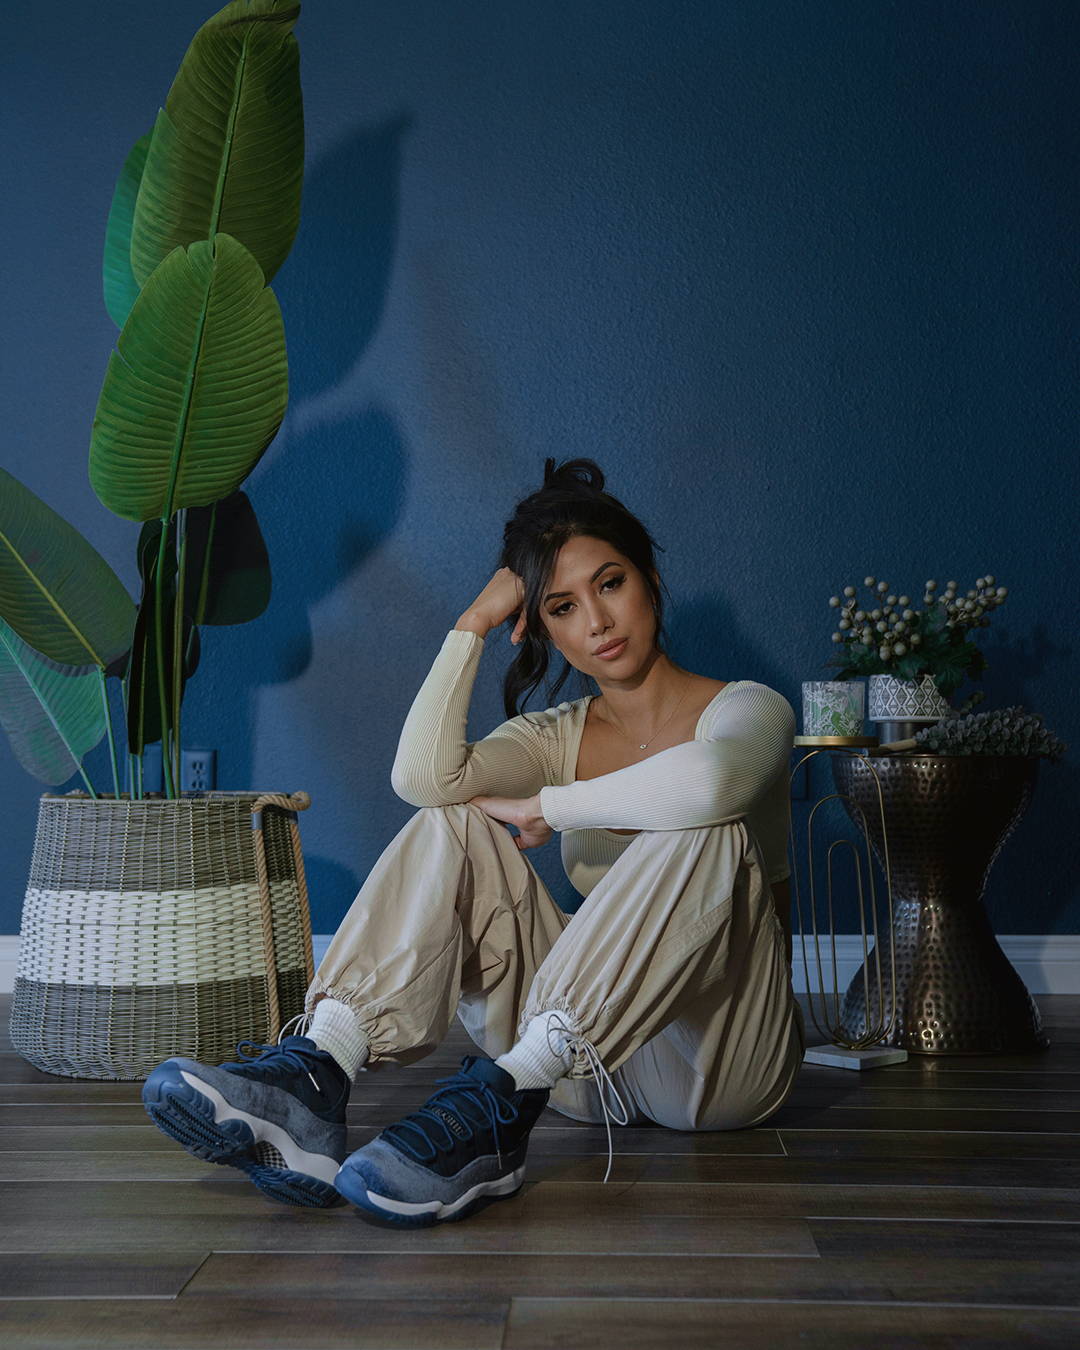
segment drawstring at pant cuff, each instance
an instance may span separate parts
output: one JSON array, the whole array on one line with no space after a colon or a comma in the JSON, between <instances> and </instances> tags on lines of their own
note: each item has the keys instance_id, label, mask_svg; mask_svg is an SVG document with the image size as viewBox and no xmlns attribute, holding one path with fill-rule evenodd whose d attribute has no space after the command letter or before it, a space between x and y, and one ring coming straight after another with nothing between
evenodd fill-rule
<instances>
[{"instance_id":1,"label":"drawstring at pant cuff","mask_svg":"<svg viewBox=\"0 0 1080 1350\"><path fill-rule=\"evenodd\" d=\"M278 1037L278 1045L282 1042L287 1034L305 1036L313 1018L313 1012L303 1012L288 1020L283 1026ZM289 1029L294 1023L298 1024L298 1030L290 1033Z\"/></svg>"},{"instance_id":2,"label":"drawstring at pant cuff","mask_svg":"<svg viewBox=\"0 0 1080 1350\"><path fill-rule=\"evenodd\" d=\"M548 1043L554 1054L560 1054L568 1045L574 1049L576 1055L583 1052L590 1065L591 1075L597 1083L601 1107L608 1138L608 1166L602 1183L607 1184L613 1161L613 1149L609 1116L604 1089L605 1085L609 1087L623 1114L623 1118L613 1117L619 1125L626 1126L629 1122L629 1112L614 1083L604 1067L596 1048L589 1040L570 1027L559 1011L550 1011L546 1014ZM562 1047L552 1043L553 1030L563 1038Z\"/></svg>"}]
</instances>

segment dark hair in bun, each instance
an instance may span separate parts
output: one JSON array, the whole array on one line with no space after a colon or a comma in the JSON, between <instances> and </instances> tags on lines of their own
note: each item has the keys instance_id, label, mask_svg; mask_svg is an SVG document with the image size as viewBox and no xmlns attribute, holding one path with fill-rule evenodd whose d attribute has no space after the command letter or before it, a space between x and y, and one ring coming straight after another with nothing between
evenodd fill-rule
<instances>
[{"instance_id":1,"label":"dark hair in bun","mask_svg":"<svg viewBox=\"0 0 1080 1350\"><path fill-rule=\"evenodd\" d=\"M520 714L529 697L547 675L551 645L539 609L550 582L559 550L573 536L589 536L604 540L634 564L651 592L657 620L656 646L664 652L663 599L660 587L651 575L655 568L654 549L662 549L639 519L616 498L604 491L605 476L595 461L583 457L557 464L554 457L545 459L543 486L520 501L503 531L503 544L498 565L507 567L521 577L525 593L526 629L515 658L504 679L504 707L507 719ZM563 668L547 695L549 707L574 668L564 659ZM517 620L516 613L505 622L511 631ZM583 695L595 691L585 687Z\"/></svg>"}]
</instances>

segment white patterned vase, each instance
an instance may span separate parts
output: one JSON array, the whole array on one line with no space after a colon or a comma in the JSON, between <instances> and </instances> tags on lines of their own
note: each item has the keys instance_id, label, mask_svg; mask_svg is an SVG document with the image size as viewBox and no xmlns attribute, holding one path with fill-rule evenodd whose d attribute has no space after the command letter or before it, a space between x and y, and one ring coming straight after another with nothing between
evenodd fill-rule
<instances>
[{"instance_id":1,"label":"white patterned vase","mask_svg":"<svg viewBox=\"0 0 1080 1350\"><path fill-rule=\"evenodd\" d=\"M932 724L940 721L949 713L949 703L938 691L933 675L925 674L920 681L903 679L890 675L878 674L869 676L869 720L876 722L911 722Z\"/></svg>"},{"instance_id":2,"label":"white patterned vase","mask_svg":"<svg viewBox=\"0 0 1080 1350\"><path fill-rule=\"evenodd\" d=\"M861 681L809 681L802 684L803 716L803 735L810 737L862 737L864 729L865 709L865 687Z\"/></svg>"}]
</instances>

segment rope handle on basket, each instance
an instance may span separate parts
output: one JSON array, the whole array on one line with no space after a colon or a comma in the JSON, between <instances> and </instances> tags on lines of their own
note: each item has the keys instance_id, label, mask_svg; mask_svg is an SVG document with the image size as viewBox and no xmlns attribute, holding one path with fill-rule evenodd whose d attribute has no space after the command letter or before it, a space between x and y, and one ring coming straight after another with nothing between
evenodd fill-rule
<instances>
[{"instance_id":1,"label":"rope handle on basket","mask_svg":"<svg viewBox=\"0 0 1080 1350\"><path fill-rule=\"evenodd\" d=\"M281 809L287 816L297 882L299 917L303 940L307 982L310 987L314 975L310 913L296 813L308 809L311 803L310 795L303 791L290 794L264 793L252 803L252 828L254 835L256 868L259 887L268 1018L269 1024L268 1043L275 1043L280 1030L280 1009L277 985L277 963L273 929L273 915L265 853L264 822L264 807Z\"/></svg>"}]
</instances>

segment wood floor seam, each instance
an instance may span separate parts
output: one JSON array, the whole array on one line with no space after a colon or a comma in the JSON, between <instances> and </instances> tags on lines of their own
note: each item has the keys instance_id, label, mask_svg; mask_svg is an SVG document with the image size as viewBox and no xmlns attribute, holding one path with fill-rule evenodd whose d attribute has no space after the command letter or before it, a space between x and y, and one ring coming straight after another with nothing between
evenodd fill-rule
<instances>
[{"instance_id":1,"label":"wood floor seam","mask_svg":"<svg viewBox=\"0 0 1080 1350\"><path fill-rule=\"evenodd\" d=\"M802 1217L816 1221L838 1221L846 1223L891 1223L980 1224L1007 1224L1013 1226L1049 1225L1068 1227L1080 1227L1080 1215L1074 1220L1035 1219L1006 1217L996 1218L985 1218L966 1216L951 1218L945 1217L869 1216L842 1215L838 1216L822 1215L807 1215Z\"/></svg>"},{"instance_id":2,"label":"wood floor seam","mask_svg":"<svg viewBox=\"0 0 1080 1350\"><path fill-rule=\"evenodd\" d=\"M802 1306L919 1307L950 1309L990 1309L998 1311L1039 1311L1050 1309L1056 1312L1080 1312L1080 1304L1030 1304L979 1302L954 1302L896 1299L892 1300L848 1298L838 1299L805 1299L714 1297L679 1297L587 1294L576 1298L559 1295L515 1295L512 1301L516 1303L636 1303L663 1303L713 1305L737 1305L742 1304L765 1305Z\"/></svg>"},{"instance_id":3,"label":"wood floor seam","mask_svg":"<svg viewBox=\"0 0 1080 1350\"><path fill-rule=\"evenodd\" d=\"M179 1298L183 1295L185 1291L205 1267L213 1253L207 1250L202 1259L177 1291L173 1295L174 1299Z\"/></svg>"}]
</instances>

